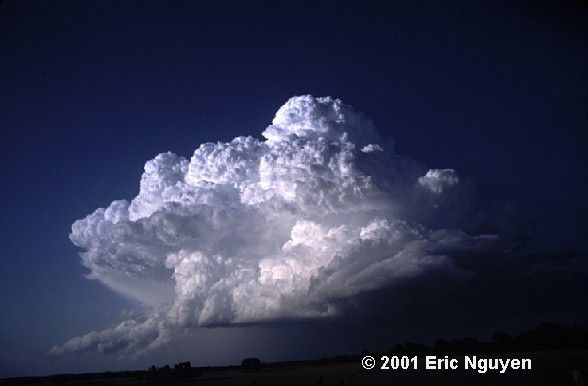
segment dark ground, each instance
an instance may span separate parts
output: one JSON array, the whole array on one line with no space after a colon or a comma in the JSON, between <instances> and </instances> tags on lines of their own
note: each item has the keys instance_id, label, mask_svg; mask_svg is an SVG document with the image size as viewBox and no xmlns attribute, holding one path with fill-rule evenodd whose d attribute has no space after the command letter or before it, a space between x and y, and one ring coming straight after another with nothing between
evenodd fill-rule
<instances>
[{"instance_id":1,"label":"dark ground","mask_svg":"<svg viewBox=\"0 0 588 386\"><path fill-rule=\"evenodd\" d=\"M486 355L492 358L532 358L532 370L508 370L503 375L495 371L479 374L474 370L420 370L415 371L405 370L364 370L358 362L339 363L277 364L269 364L257 371L247 371L239 367L225 368L211 368L204 371L198 376L190 380L165 380L141 379L144 372L135 372L112 374L65 375L48 377L7 379L0 381L0 385L144 385L163 384L186 385L278 385L282 386L293 385L379 385L387 384L400 385L569 385L577 386L585 385L588 369L588 350L560 350L556 351L530 352ZM419 367L424 367L423 356L419 355Z\"/></svg>"}]
</instances>

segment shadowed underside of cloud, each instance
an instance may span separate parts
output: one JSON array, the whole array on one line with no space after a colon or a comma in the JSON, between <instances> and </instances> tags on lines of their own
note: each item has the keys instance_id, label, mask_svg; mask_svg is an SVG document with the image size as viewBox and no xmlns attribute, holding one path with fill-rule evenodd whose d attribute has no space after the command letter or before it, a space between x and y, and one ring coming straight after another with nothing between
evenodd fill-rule
<instances>
[{"instance_id":1,"label":"shadowed underside of cloud","mask_svg":"<svg viewBox=\"0 0 588 386\"><path fill-rule=\"evenodd\" d=\"M453 169L426 169L415 161L395 154L392 140L380 137L371 121L338 99L303 96L291 98L279 109L271 125L264 130L263 141L250 137L238 137L228 143L203 143L189 159L165 152L146 163L139 194L130 201L115 201L107 208L101 208L73 224L70 239L83 250L82 262L90 271L88 276L125 295L153 307L154 311L143 319L125 321L114 328L78 337L52 349L53 353L87 350L139 353L169 341L177 331L192 326L261 322L301 318L316 319L341 315L342 305L369 291L387 288L400 281L416 280L424 274L437 271L459 276L468 272L456 266L454 258L498 253L511 247L495 234L467 234L470 188Z\"/></svg>"}]
</instances>

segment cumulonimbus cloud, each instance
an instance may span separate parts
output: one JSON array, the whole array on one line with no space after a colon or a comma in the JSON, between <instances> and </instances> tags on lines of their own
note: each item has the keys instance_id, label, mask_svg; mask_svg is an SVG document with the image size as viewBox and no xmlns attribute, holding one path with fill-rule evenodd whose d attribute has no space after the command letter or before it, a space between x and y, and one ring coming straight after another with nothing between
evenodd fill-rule
<instances>
[{"instance_id":1,"label":"cumulonimbus cloud","mask_svg":"<svg viewBox=\"0 0 588 386\"><path fill-rule=\"evenodd\" d=\"M168 341L175 330L189 327L303 318L323 318L339 315L338 304L363 292L388 287L398 281L410 279L434 270L458 271L451 256L501 248L499 237L491 234L468 234L458 226L468 188L453 169L426 169L413 160L395 154L392 141L380 136L372 123L361 113L333 98L315 98L308 95L290 98L277 112L272 124L263 131L264 140L249 137L238 137L227 143L205 143L196 149L191 159L164 152L146 163L139 194L130 201L115 201L73 224L70 238L82 251L81 258L91 277L120 293L153 307L153 313L144 319L128 320L113 328L76 338L52 349L53 353L93 349L104 353L122 350L137 352L150 349Z\"/></svg>"}]
</instances>

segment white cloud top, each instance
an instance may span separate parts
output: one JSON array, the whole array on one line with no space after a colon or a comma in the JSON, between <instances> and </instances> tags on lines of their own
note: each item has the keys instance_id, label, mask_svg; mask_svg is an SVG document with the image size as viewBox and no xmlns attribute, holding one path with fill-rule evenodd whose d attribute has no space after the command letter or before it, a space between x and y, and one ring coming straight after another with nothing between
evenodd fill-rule
<instances>
[{"instance_id":1,"label":"white cloud top","mask_svg":"<svg viewBox=\"0 0 588 386\"><path fill-rule=\"evenodd\" d=\"M418 179L419 184L436 194L440 194L449 188L459 183L459 179L457 174L455 170L451 169L431 169L423 176Z\"/></svg>"},{"instance_id":2,"label":"white cloud top","mask_svg":"<svg viewBox=\"0 0 588 386\"><path fill-rule=\"evenodd\" d=\"M136 352L155 347L173 337L173 331L187 327L299 318L321 318L339 315L338 305L365 291L388 287L398 280L412 278L432 270L456 270L451 259L455 254L493 248L498 238L490 235L469 235L452 225L442 226L445 211L451 211L453 220L460 209L447 195L458 191L460 180L453 169L424 169L412 160L394 155L392 141L381 138L370 120L337 99L302 96L292 98L278 110L272 123L263 133L264 141L249 137L239 137L227 143L206 143L197 148L190 160L171 153L163 153L146 163L139 194L131 201L115 201L106 209L100 209L73 224L70 238L82 251L82 262L90 271L89 275L116 291L158 309L144 320L129 320L111 329L90 333L53 348L54 353L92 349L102 352L121 350Z\"/></svg>"}]
</instances>

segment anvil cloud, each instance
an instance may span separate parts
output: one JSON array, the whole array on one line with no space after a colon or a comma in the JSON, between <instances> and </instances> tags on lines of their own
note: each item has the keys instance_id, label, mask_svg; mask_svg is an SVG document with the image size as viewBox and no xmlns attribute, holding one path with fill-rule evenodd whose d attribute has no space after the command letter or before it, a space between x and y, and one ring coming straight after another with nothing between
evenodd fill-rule
<instances>
[{"instance_id":1,"label":"anvil cloud","mask_svg":"<svg viewBox=\"0 0 588 386\"><path fill-rule=\"evenodd\" d=\"M409 280L434 270L460 272L451 257L499 248L499 237L489 234L467 234L460 225L464 198L471 193L453 169L427 169L411 159L396 155L391 140L381 137L370 120L337 98L293 97L279 109L271 125L262 132L264 140L249 137L238 137L227 143L206 143L197 148L190 159L164 152L146 163L138 195L130 201L115 201L73 224L70 238L82 251L81 258L91 277L118 292L152 307L153 311L141 319L128 320L113 328L76 338L52 349L54 353L94 349L105 353L122 350L134 353L153 348L172 339L175 331L188 327L337 316L341 311L339 305L361 293L389 287L401 280Z\"/></svg>"}]
</instances>

